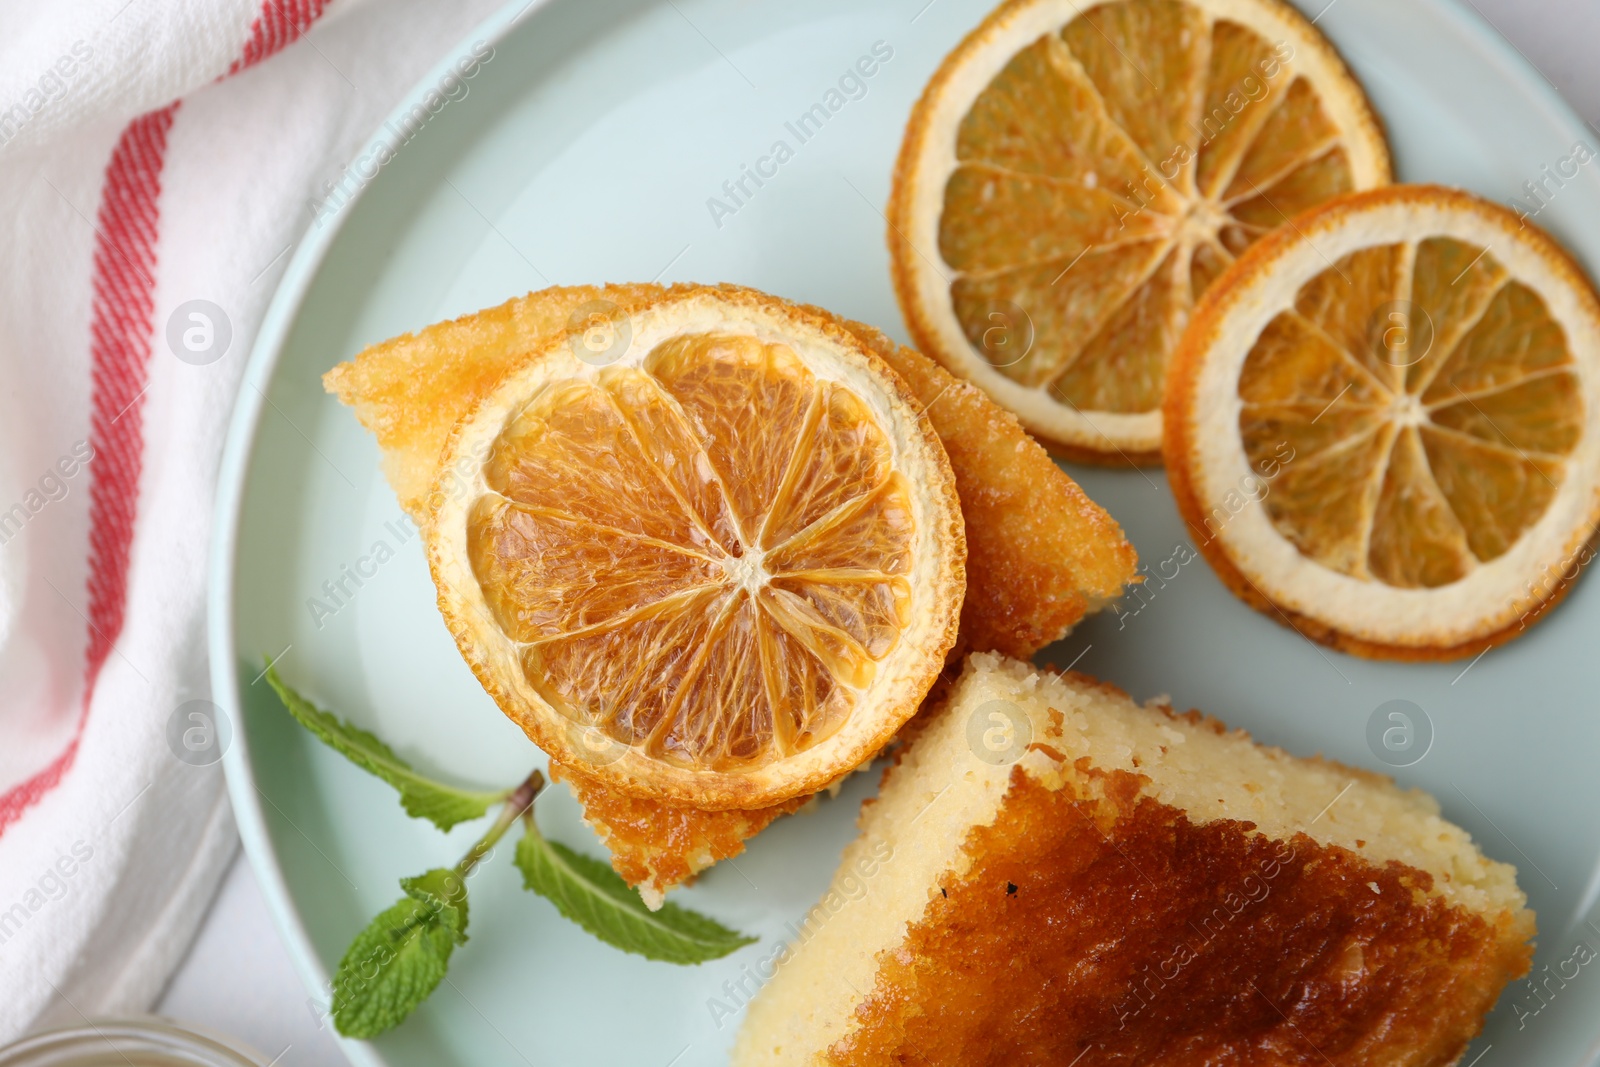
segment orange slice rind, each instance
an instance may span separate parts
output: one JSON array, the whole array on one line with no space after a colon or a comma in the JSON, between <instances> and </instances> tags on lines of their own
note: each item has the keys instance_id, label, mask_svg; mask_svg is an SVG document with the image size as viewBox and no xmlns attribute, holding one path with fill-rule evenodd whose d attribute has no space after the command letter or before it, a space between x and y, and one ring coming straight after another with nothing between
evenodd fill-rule
<instances>
[{"instance_id":1,"label":"orange slice rind","mask_svg":"<svg viewBox=\"0 0 1600 1067\"><path fill-rule=\"evenodd\" d=\"M1442 659L1471 655L1516 636L1560 599L1588 560L1600 515L1600 300L1584 273L1551 237L1504 209L1462 192L1431 186L1399 186L1348 196L1308 213L1255 246L1225 273L1199 310L1173 361L1166 400L1165 458L1177 502L1202 552L1237 595L1313 637L1358 654L1383 658Z\"/></svg>"},{"instance_id":2,"label":"orange slice rind","mask_svg":"<svg viewBox=\"0 0 1600 1067\"><path fill-rule=\"evenodd\" d=\"M680 801L705 809L762 807L818 790L872 757L916 710L955 639L964 586L965 538L953 477L939 440L903 382L851 334L826 319L749 291L684 289L618 319L570 328L515 368L458 423L444 448L426 522L429 558L443 614L465 659L497 702L548 754L634 796ZM595 730L619 747L598 763L575 747Z\"/></svg>"},{"instance_id":3,"label":"orange slice rind","mask_svg":"<svg viewBox=\"0 0 1600 1067\"><path fill-rule=\"evenodd\" d=\"M1042 440L1069 457L1102 462L1149 462L1159 457L1164 368L1197 299L1239 253L1287 217L1336 195L1389 182L1390 160L1383 133L1359 85L1315 27L1279 0L1013 0L1003 4L944 61L911 114L889 205L889 242L897 297L917 347L988 391Z\"/></svg>"}]
</instances>

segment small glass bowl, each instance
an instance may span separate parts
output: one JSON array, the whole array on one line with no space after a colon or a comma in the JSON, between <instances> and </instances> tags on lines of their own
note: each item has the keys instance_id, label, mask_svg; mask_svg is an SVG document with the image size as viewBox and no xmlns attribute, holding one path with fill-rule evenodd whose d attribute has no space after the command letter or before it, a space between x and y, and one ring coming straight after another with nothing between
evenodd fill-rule
<instances>
[{"instance_id":1,"label":"small glass bowl","mask_svg":"<svg viewBox=\"0 0 1600 1067\"><path fill-rule=\"evenodd\" d=\"M36 1033L0 1050L0 1067L262 1067L263 1060L242 1045L216 1035L198 1032L158 1017L144 1016L97 1020L78 1026Z\"/></svg>"}]
</instances>

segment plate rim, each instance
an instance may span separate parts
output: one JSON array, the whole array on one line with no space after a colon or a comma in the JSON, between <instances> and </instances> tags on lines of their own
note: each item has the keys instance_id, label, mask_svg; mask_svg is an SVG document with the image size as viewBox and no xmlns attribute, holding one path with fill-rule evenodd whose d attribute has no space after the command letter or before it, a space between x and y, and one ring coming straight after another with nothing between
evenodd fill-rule
<instances>
[{"instance_id":1,"label":"plate rim","mask_svg":"<svg viewBox=\"0 0 1600 1067\"><path fill-rule=\"evenodd\" d=\"M240 380L219 462L206 581L206 641L212 698L235 728L222 760L227 789L242 846L278 934L303 985L313 999L322 995L330 979L305 927L274 848L258 794L243 717L235 624L235 577L241 513L267 395L313 280L354 212L341 210L332 225L302 235L265 309ZM1507 80L1520 83L1554 126L1583 131L1590 127L1541 70L1469 0L1422 0L1421 6L1458 28L1479 54ZM388 128L421 101L452 66L453 56L478 39L497 44L528 19L543 14L554 0L508 0L449 48L407 91L348 159L355 160L388 143ZM344 1037L329 1025L327 1029L347 1059L357 1067L391 1067L372 1041ZM1580 1067L1600 1064L1600 1030L1598 1026ZM356 191L344 208L354 207L378 181L376 177ZM1318 19L1339 1L1330 0L1314 18Z\"/></svg>"}]
</instances>

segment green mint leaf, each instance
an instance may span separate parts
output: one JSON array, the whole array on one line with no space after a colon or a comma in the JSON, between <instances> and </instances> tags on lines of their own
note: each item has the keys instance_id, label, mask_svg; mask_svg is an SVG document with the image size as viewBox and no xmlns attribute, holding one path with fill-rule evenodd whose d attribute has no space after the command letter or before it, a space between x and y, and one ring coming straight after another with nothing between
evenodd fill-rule
<instances>
[{"instance_id":1,"label":"green mint leaf","mask_svg":"<svg viewBox=\"0 0 1600 1067\"><path fill-rule=\"evenodd\" d=\"M518 844L514 858L527 888L549 899L563 916L611 946L655 960L690 965L722 957L757 939L730 930L712 919L669 903L652 913L639 897L606 863L544 839L530 819L527 831Z\"/></svg>"},{"instance_id":2,"label":"green mint leaf","mask_svg":"<svg viewBox=\"0 0 1600 1067\"><path fill-rule=\"evenodd\" d=\"M437 914L455 939L456 944L465 943L468 918L467 896L465 880L457 870L448 868L435 868L420 876L402 879L400 884L409 896L427 906L432 914Z\"/></svg>"},{"instance_id":3,"label":"green mint leaf","mask_svg":"<svg viewBox=\"0 0 1600 1067\"><path fill-rule=\"evenodd\" d=\"M336 1029L345 1037L372 1038L400 1024L443 980L452 950L466 938L467 913L464 881L455 871L442 867L400 882L408 895L376 917L351 943L334 974L331 1010Z\"/></svg>"},{"instance_id":4,"label":"green mint leaf","mask_svg":"<svg viewBox=\"0 0 1600 1067\"><path fill-rule=\"evenodd\" d=\"M360 767L387 782L399 792L403 808L410 816L428 819L444 831L459 823L484 816L491 805L504 799L506 793L468 790L444 784L421 775L376 736L344 721L333 714L318 708L285 683L269 663L264 676L293 717L320 740Z\"/></svg>"}]
</instances>

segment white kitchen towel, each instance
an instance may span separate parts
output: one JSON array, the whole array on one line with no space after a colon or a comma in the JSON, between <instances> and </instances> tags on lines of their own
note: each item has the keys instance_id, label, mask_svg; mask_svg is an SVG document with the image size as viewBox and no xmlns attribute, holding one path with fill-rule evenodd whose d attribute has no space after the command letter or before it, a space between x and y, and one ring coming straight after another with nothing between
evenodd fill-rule
<instances>
[{"instance_id":1,"label":"white kitchen towel","mask_svg":"<svg viewBox=\"0 0 1600 1067\"><path fill-rule=\"evenodd\" d=\"M236 843L217 760L220 731L208 716L204 622L205 567L220 447L247 355L267 301L322 192L402 95L454 46L462 52L462 94L486 53L471 31L500 0L0 0L0 201L11 218L0 261L0 1044L40 1024L146 1008L185 950Z\"/></svg>"}]
</instances>

